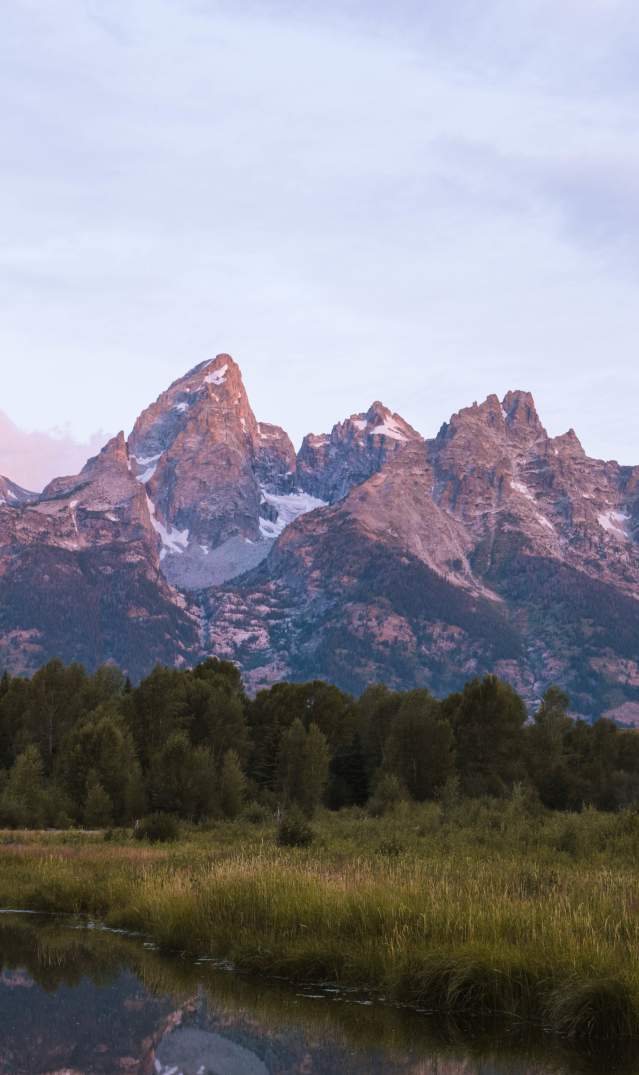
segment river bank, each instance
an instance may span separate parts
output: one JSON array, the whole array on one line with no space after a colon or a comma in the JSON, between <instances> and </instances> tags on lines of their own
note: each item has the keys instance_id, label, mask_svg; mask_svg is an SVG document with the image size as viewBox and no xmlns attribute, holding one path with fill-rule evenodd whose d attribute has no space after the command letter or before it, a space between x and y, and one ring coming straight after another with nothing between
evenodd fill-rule
<instances>
[{"instance_id":1,"label":"river bank","mask_svg":"<svg viewBox=\"0 0 639 1075\"><path fill-rule=\"evenodd\" d=\"M1 906L90 915L112 927L144 932L166 950L228 960L240 968L266 975L355 986L391 1000L454 1016L500 1016L515 1024L526 1022L567 1039L639 1037L639 925L637 905L639 822L634 815L515 816L509 803L499 809L468 807L466 821L445 819L438 807L410 807L391 818L369 819L354 811L319 818L314 846L305 850L278 848L272 824L227 823L188 832L172 846L146 846L121 833L105 841L103 833L0 833L0 902Z\"/></svg>"}]
</instances>

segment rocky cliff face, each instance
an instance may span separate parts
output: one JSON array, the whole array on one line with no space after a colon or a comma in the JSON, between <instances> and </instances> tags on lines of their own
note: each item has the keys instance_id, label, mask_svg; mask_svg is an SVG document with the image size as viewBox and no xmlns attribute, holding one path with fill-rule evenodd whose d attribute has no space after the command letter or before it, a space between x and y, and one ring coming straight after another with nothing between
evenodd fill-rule
<instances>
[{"instance_id":1,"label":"rocky cliff face","mask_svg":"<svg viewBox=\"0 0 639 1075\"><path fill-rule=\"evenodd\" d=\"M157 660L185 664L199 645L198 622L182 597L171 589L159 571L159 543L149 512L144 488L134 477L123 434L118 435L76 476L56 479L35 500L0 505L0 666L27 673L51 657L81 661L91 668L110 659L135 678L149 670Z\"/></svg>"},{"instance_id":2,"label":"rocky cliff face","mask_svg":"<svg viewBox=\"0 0 639 1075\"><path fill-rule=\"evenodd\" d=\"M128 442L137 480L145 487L153 524L160 538L162 570L169 581L186 591L219 584L248 570L263 560L285 521L305 510L305 501L288 502L286 498L296 491L295 456L292 444L283 429L263 423L258 425L249 403L238 366L229 355L221 354L211 361L200 364L169 388L138 418Z\"/></svg>"},{"instance_id":3,"label":"rocky cliff face","mask_svg":"<svg viewBox=\"0 0 639 1075\"><path fill-rule=\"evenodd\" d=\"M408 443L422 443L422 437L402 418L377 401L364 413L354 415L334 426L330 434L317 435L311 434L305 437L297 459L298 481L303 489L319 499L333 503L343 498L353 486L359 484L378 471L385 461Z\"/></svg>"},{"instance_id":4,"label":"rocky cliff face","mask_svg":"<svg viewBox=\"0 0 639 1075\"><path fill-rule=\"evenodd\" d=\"M37 495L24 489L4 476L0 475L0 506L7 504L15 506L21 504L26 503L30 500L36 499Z\"/></svg>"},{"instance_id":5,"label":"rocky cliff face","mask_svg":"<svg viewBox=\"0 0 639 1075\"><path fill-rule=\"evenodd\" d=\"M380 402L334 427L330 435L306 437L297 458L284 430L255 420L237 366L228 355L221 355L190 370L141 414L129 438L117 437L75 477L57 479L38 497L0 479L0 665L28 671L52 654L93 665L111 657L136 676L158 661L192 661L210 652L237 660L253 689L279 678L326 677L354 691L377 679L398 687L425 685L438 692L454 689L470 676L492 670L512 681L532 705L551 681L569 689L578 712L639 723L639 469L588 458L573 431L549 438L529 393L511 392L459 410L429 442Z\"/></svg>"}]
</instances>

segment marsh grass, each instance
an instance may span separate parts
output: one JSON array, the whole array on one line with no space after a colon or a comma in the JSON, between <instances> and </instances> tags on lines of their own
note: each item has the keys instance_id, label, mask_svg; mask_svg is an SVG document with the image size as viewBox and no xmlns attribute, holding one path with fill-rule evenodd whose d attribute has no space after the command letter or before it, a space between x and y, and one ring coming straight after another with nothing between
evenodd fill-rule
<instances>
[{"instance_id":1,"label":"marsh grass","mask_svg":"<svg viewBox=\"0 0 639 1075\"><path fill-rule=\"evenodd\" d=\"M639 844L639 823L634 815L600 815L591 810L570 818L530 818L485 804L470 804L456 819L443 821L434 807L404 809L390 818L372 820L354 811L320 818L316 843L308 850L277 847L274 825L232 823L186 833L177 845L161 848L137 846L125 835L104 842L39 838L0 845L0 904L91 915L113 926L144 931L165 950L225 958L248 970L292 979L333 981L451 1016L502 1016L513 1024L532 1023L572 1040L639 1037L639 896L636 857ZM561 837L568 822L577 835L568 852ZM395 841L398 853L379 854L379 847Z\"/></svg>"}]
</instances>

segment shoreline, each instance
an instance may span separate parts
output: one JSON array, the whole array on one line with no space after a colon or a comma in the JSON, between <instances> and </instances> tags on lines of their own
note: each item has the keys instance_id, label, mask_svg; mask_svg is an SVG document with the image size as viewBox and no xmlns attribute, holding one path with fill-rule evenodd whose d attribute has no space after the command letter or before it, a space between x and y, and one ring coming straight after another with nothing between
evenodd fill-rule
<instances>
[{"instance_id":1,"label":"shoreline","mask_svg":"<svg viewBox=\"0 0 639 1075\"><path fill-rule=\"evenodd\" d=\"M504 1018L512 1026L527 1024L567 1041L639 1039L639 968L629 956L639 941L633 914L638 871L626 865L534 859L522 852L485 849L481 857L461 848L417 853L346 855L331 838L341 821L329 818L325 848L287 852L272 845L272 829L252 827L242 844L241 826L231 825L188 835L172 847L142 847L126 839L111 841L76 833L51 837L14 835L15 843L0 843L0 904L23 910L90 916L110 928L146 934L163 951L231 962L239 971L298 982L334 982L374 997L456 1018Z\"/></svg>"}]
</instances>

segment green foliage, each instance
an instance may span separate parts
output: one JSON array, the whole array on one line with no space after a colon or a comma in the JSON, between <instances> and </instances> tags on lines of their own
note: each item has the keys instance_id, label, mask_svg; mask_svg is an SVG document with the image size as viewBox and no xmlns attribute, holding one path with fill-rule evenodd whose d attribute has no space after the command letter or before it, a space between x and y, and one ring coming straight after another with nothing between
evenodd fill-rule
<instances>
[{"instance_id":1,"label":"green foliage","mask_svg":"<svg viewBox=\"0 0 639 1075\"><path fill-rule=\"evenodd\" d=\"M172 734L152 758L149 771L149 798L156 811L162 811L195 820L208 816L214 809L217 802L217 779L214 761L209 749L202 746L196 748L192 745L186 732L180 731Z\"/></svg>"},{"instance_id":2,"label":"green foliage","mask_svg":"<svg viewBox=\"0 0 639 1075\"><path fill-rule=\"evenodd\" d=\"M253 801L247 804L243 812L242 816L244 820L253 825L263 825L267 823L271 817L271 815L267 808L258 802Z\"/></svg>"},{"instance_id":3,"label":"green foliage","mask_svg":"<svg viewBox=\"0 0 639 1075\"><path fill-rule=\"evenodd\" d=\"M135 838L153 843L169 842L177 839L180 831L178 821L169 814L158 811L138 821L134 831Z\"/></svg>"},{"instance_id":4,"label":"green foliage","mask_svg":"<svg viewBox=\"0 0 639 1075\"><path fill-rule=\"evenodd\" d=\"M368 810L372 817L380 817L394 809L397 804L404 799L406 794L397 775L393 773L381 773L377 782L374 793L369 801Z\"/></svg>"},{"instance_id":5,"label":"green foliage","mask_svg":"<svg viewBox=\"0 0 639 1075\"><path fill-rule=\"evenodd\" d=\"M365 807L372 817L392 813L400 800L441 803L440 822L446 827L469 800L480 803L488 823L520 830L522 810L582 811L590 804L603 811L620 812L639 805L639 734L602 719L592 725L569 717L567 696L555 686L548 689L530 723L522 701L512 688L493 675L471 681L460 691L439 701L423 689L401 692L373 684L357 699L324 682L279 683L248 700L236 666L212 657L191 670L158 668L134 687L110 664L89 675L79 666L50 661L30 680L5 674L0 679L0 821L18 827L30 827L98 824L97 818L118 827L128 826L151 810L172 814L189 821L241 816L247 797L272 809L293 804L311 818L319 808ZM485 806L489 800L502 800L504 809ZM517 806L517 793L527 800Z\"/></svg>"},{"instance_id":6,"label":"green foliage","mask_svg":"<svg viewBox=\"0 0 639 1075\"><path fill-rule=\"evenodd\" d=\"M237 752L229 749L224 756L220 777L220 802L223 814L227 819L235 819L241 814L246 791L246 779L242 770Z\"/></svg>"},{"instance_id":7,"label":"green foliage","mask_svg":"<svg viewBox=\"0 0 639 1075\"><path fill-rule=\"evenodd\" d=\"M415 690L406 694L396 715L385 745L385 766L395 773L411 797L417 801L434 798L454 772L455 764L455 751L453 730L449 722L441 718L439 705L426 690Z\"/></svg>"},{"instance_id":8,"label":"green foliage","mask_svg":"<svg viewBox=\"0 0 639 1075\"><path fill-rule=\"evenodd\" d=\"M277 844L283 847L302 848L309 847L312 843L315 835L304 814L297 808L291 807L280 821L277 832Z\"/></svg>"},{"instance_id":9,"label":"green foliage","mask_svg":"<svg viewBox=\"0 0 639 1075\"><path fill-rule=\"evenodd\" d=\"M47 822L46 795L43 774L43 762L37 746L31 744L18 756L9 774L3 791L0 809L5 824L16 827L42 828Z\"/></svg>"},{"instance_id":10,"label":"green foliage","mask_svg":"<svg viewBox=\"0 0 639 1075\"><path fill-rule=\"evenodd\" d=\"M297 717L283 737L280 747L279 760L281 787L287 801L299 807L307 816L311 817L321 802L328 779L330 757L327 740L316 724L312 723L307 732L300 718Z\"/></svg>"},{"instance_id":11,"label":"green foliage","mask_svg":"<svg viewBox=\"0 0 639 1075\"><path fill-rule=\"evenodd\" d=\"M113 818L113 803L108 793L100 783L98 773L92 769L87 779L87 790L84 817L85 825L90 828L105 828L112 824Z\"/></svg>"},{"instance_id":12,"label":"green foliage","mask_svg":"<svg viewBox=\"0 0 639 1075\"><path fill-rule=\"evenodd\" d=\"M554 1028L562 1037L579 1041L592 1040L616 1043L626 1038L635 1038L639 1033L639 1013L635 999L625 982L607 978L596 980L575 978L556 991L549 1004L549 1015Z\"/></svg>"},{"instance_id":13,"label":"green foliage","mask_svg":"<svg viewBox=\"0 0 639 1075\"><path fill-rule=\"evenodd\" d=\"M476 679L467 683L460 695L443 709L450 710L450 718L454 729L457 749L457 764L462 790L467 795L503 795L524 772L524 728L526 713L522 700L510 686L494 676L489 675L480 680Z\"/></svg>"}]
</instances>

